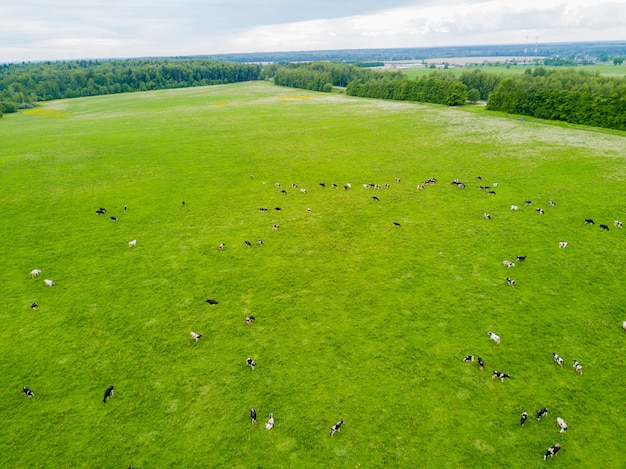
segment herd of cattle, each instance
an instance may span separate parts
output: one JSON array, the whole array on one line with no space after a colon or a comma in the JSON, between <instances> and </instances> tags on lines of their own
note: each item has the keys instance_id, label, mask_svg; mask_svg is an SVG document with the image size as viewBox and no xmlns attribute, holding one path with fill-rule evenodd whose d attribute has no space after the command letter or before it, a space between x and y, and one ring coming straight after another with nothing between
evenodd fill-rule
<instances>
[{"instance_id":1,"label":"herd of cattle","mask_svg":"<svg viewBox=\"0 0 626 469\"><path fill-rule=\"evenodd\" d=\"M477 361L480 371L484 369L484 361L480 356L468 355L462 359L465 363ZM561 444L553 444L544 455L544 460L557 454L561 448ZM425 180L417 186L417 190L424 190L426 186L436 184L438 180L434 177ZM390 188L390 184L371 184L363 184L363 188L378 190ZM502 382L512 377L508 374L494 369L492 379L498 378ZM488 195L495 195L493 188L499 187L496 182L490 186L479 185L479 190L487 191ZM330 437L340 430L345 421L342 419L331 426ZM104 392L104 403L114 395L114 386L109 385ZM562 434L569 428L561 417L557 417L557 424ZM501 337L490 330L487 335L495 344L500 345ZM266 430L272 429L275 424L273 413L269 413L269 418L265 425ZM563 367L564 361L557 353L552 352L553 360L559 367ZM583 366L575 359L572 366L581 377L583 373ZM548 414L548 409L544 407L536 412L537 421ZM464 189L468 186L456 178L451 184L459 188ZM25 386L22 390L25 395L30 398L34 397L34 393L30 388ZM256 424L256 408L250 408L250 417L252 424ZM253 371L257 363L249 357L244 361ZM30 271L30 276L34 279L41 274L42 270L37 268ZM204 334L193 332L190 333L192 339L197 342L202 338ZM515 267L515 263L505 259L501 264L508 269ZM520 425L523 427L529 414L525 411L521 414ZM56 282L50 279L45 279L44 284L50 287L56 286ZM138 240L134 239L128 242L128 248L136 247ZM287 195L287 191L283 189L280 183L275 183L281 194ZM559 248L563 249L568 247L569 243L565 241L559 241ZM254 316L246 316L246 324L251 325L255 319ZM507 285L515 287L515 280L507 276ZM98 216L106 213L106 209L101 207L95 211ZM613 226L622 229L622 221L614 220ZM515 258L518 263L526 260L526 256L520 255ZM592 219L585 219L583 223L589 225L596 224ZM219 303L213 299L207 299L207 303L214 306ZM346 183L342 186L344 190L352 189L351 183ZM609 230L608 225L600 223L599 227L603 230ZM483 215L485 219L491 220L492 216L486 211ZM218 248L221 252L225 249L226 243L220 243ZM511 205L510 210L519 211L519 205ZM536 211L539 215L545 213L543 209L537 207ZM376 202L380 202L380 198L375 195L370 198ZM339 184L330 184L331 189L339 189ZM251 247L253 243L244 239L245 246ZM327 187L326 183L320 182L318 187L323 188ZM299 193L307 194L306 188L300 188ZM551 200L547 204L552 207L556 206L555 202ZM114 222L118 221L118 217L111 216L110 219ZM259 246L264 246L263 239L258 239ZM39 305L36 301L31 306L34 310ZM621 325L626 333L626 319ZM267 212L269 208L261 207L260 212ZM272 230L278 230L279 226L273 223ZM400 227L400 223L394 221L393 226ZM525 205L532 205L532 201L526 200ZM274 207L275 212L281 211L281 207ZM291 184L292 189L298 188L297 184ZM400 178L395 178L395 183L400 183ZM307 207L306 211L311 214L311 208ZM186 207L184 200L181 207ZM477 176L478 181L483 177ZM128 206L124 206L125 213Z\"/></svg>"}]
</instances>

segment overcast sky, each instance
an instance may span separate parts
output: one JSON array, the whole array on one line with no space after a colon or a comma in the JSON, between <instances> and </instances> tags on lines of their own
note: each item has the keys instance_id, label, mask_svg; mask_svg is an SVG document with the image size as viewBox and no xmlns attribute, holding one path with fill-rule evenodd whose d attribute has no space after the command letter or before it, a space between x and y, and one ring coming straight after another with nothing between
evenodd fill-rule
<instances>
[{"instance_id":1,"label":"overcast sky","mask_svg":"<svg viewBox=\"0 0 626 469\"><path fill-rule=\"evenodd\" d=\"M367 0L0 0L0 62L156 56L172 56L246 52L445 46L458 45L514 44L542 42L564 42L626 40L626 0Z\"/></svg>"}]
</instances>

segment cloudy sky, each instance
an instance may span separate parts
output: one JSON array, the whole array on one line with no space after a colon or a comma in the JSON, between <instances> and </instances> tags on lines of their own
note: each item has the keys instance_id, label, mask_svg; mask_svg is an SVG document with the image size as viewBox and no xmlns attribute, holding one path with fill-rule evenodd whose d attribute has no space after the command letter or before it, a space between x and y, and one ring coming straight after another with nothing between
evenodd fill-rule
<instances>
[{"instance_id":1,"label":"cloudy sky","mask_svg":"<svg viewBox=\"0 0 626 469\"><path fill-rule=\"evenodd\" d=\"M541 42L562 42L626 40L626 0L318 0L0 0L0 62L155 56L172 56L244 52L446 46L453 45L513 44Z\"/></svg>"}]
</instances>

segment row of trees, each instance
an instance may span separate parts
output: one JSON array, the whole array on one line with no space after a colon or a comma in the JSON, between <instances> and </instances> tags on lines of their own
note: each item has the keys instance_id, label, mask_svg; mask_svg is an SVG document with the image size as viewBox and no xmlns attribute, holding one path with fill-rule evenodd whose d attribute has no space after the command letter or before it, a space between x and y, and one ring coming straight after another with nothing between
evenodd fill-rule
<instances>
[{"instance_id":1,"label":"row of trees","mask_svg":"<svg viewBox=\"0 0 626 469\"><path fill-rule=\"evenodd\" d=\"M36 106L37 101L138 91L231 83L258 79L261 71L261 65L224 62L205 59L130 59L126 60L47 62L38 63L8 64L0 66L0 106L6 113L14 109Z\"/></svg>"},{"instance_id":2,"label":"row of trees","mask_svg":"<svg viewBox=\"0 0 626 469\"><path fill-rule=\"evenodd\" d=\"M491 110L536 117L543 119L558 120L578 124L622 130L626 130L626 77L607 77L582 71L578 72L572 69L558 70L546 70L541 67L521 76L510 76L502 79L496 89L488 95L487 108Z\"/></svg>"}]
</instances>

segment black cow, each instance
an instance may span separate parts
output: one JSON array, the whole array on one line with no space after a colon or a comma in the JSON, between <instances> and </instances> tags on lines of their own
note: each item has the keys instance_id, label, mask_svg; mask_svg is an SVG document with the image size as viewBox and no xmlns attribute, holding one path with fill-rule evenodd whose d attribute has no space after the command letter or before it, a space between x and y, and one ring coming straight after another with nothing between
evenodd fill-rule
<instances>
[{"instance_id":1,"label":"black cow","mask_svg":"<svg viewBox=\"0 0 626 469\"><path fill-rule=\"evenodd\" d=\"M105 391L104 396L103 402L106 403L108 399L114 395L114 386L110 385L112 386L107 387Z\"/></svg>"},{"instance_id":2,"label":"black cow","mask_svg":"<svg viewBox=\"0 0 626 469\"><path fill-rule=\"evenodd\" d=\"M599 225L600 229L607 231L609 231L609 227L605 224L601 224Z\"/></svg>"},{"instance_id":3,"label":"black cow","mask_svg":"<svg viewBox=\"0 0 626 469\"><path fill-rule=\"evenodd\" d=\"M585 219L584 222L584 224L591 224L591 225L595 224L593 220L591 219Z\"/></svg>"},{"instance_id":4,"label":"black cow","mask_svg":"<svg viewBox=\"0 0 626 469\"><path fill-rule=\"evenodd\" d=\"M527 256L516 256L516 260L519 261L525 261Z\"/></svg>"},{"instance_id":5,"label":"black cow","mask_svg":"<svg viewBox=\"0 0 626 469\"><path fill-rule=\"evenodd\" d=\"M206 302L211 305L217 305L218 303L218 301L213 299L207 299Z\"/></svg>"},{"instance_id":6,"label":"black cow","mask_svg":"<svg viewBox=\"0 0 626 469\"><path fill-rule=\"evenodd\" d=\"M109 218L113 221L118 221L118 218L114 216L112 216Z\"/></svg>"},{"instance_id":7,"label":"black cow","mask_svg":"<svg viewBox=\"0 0 626 469\"><path fill-rule=\"evenodd\" d=\"M401 225L401 224L397 222L393 222L393 225L397 227L400 227Z\"/></svg>"}]
</instances>

